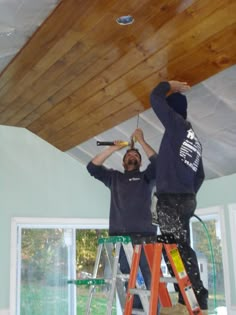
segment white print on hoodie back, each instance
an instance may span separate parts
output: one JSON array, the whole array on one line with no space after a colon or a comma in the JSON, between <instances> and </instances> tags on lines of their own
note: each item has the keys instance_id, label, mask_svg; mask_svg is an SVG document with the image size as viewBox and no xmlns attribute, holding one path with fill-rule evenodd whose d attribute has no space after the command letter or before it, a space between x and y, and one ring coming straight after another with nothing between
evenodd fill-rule
<instances>
[{"instance_id":1,"label":"white print on hoodie back","mask_svg":"<svg viewBox=\"0 0 236 315\"><path fill-rule=\"evenodd\" d=\"M190 128L187 132L187 136L180 148L180 153L181 161L195 172L197 171L202 153L202 148L200 143L198 139L193 130L193 129Z\"/></svg>"}]
</instances>

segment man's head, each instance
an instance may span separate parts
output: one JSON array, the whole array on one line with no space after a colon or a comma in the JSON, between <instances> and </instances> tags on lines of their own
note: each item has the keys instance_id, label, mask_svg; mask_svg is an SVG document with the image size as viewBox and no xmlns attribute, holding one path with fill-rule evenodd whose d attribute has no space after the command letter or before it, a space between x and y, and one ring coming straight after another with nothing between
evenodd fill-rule
<instances>
[{"instance_id":1,"label":"man's head","mask_svg":"<svg viewBox=\"0 0 236 315\"><path fill-rule=\"evenodd\" d=\"M168 104L173 110L179 114L185 119L187 118L187 100L186 96L178 92L177 92L170 95L166 98Z\"/></svg>"},{"instance_id":2,"label":"man's head","mask_svg":"<svg viewBox=\"0 0 236 315\"><path fill-rule=\"evenodd\" d=\"M141 164L141 159L142 161L141 155L137 149L133 148L134 149L128 149L125 154L123 158L123 166L126 171L138 170L140 168Z\"/></svg>"}]
</instances>

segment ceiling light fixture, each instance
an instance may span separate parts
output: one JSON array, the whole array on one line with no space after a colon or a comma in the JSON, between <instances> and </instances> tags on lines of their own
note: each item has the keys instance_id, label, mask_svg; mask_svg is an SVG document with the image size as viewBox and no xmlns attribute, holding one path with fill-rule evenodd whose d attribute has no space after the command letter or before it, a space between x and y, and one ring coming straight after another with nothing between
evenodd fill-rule
<instances>
[{"instance_id":1,"label":"ceiling light fixture","mask_svg":"<svg viewBox=\"0 0 236 315\"><path fill-rule=\"evenodd\" d=\"M134 22L134 18L130 15L126 15L128 16L122 16L116 19L116 22L120 25L128 25L133 23Z\"/></svg>"}]
</instances>

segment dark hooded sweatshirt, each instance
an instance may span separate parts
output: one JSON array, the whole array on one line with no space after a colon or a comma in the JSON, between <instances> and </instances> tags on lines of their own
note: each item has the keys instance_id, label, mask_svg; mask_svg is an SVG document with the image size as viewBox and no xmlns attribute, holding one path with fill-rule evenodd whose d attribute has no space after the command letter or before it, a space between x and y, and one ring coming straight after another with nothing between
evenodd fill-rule
<instances>
[{"instance_id":1,"label":"dark hooded sweatshirt","mask_svg":"<svg viewBox=\"0 0 236 315\"><path fill-rule=\"evenodd\" d=\"M134 234L151 235L156 235L157 229L156 227L152 225L152 218L150 209L151 205L151 195L155 177L156 154L150 158L150 163L145 171L141 171L137 170L133 171L126 171L124 173L101 166L97 166L91 162L87 165L88 172L94 177L102 182L109 188L111 193L109 225L109 235L130 235Z\"/></svg>"},{"instance_id":2,"label":"dark hooded sweatshirt","mask_svg":"<svg viewBox=\"0 0 236 315\"><path fill-rule=\"evenodd\" d=\"M150 98L152 108L163 125L165 130L160 147L157 162L156 173L157 195L169 193L175 193L186 194L184 193L196 194L204 179L204 173L202 161L202 147L190 123L168 105L166 98L167 93L170 89L170 84L167 82L161 82L158 86L153 89Z\"/></svg>"}]
</instances>

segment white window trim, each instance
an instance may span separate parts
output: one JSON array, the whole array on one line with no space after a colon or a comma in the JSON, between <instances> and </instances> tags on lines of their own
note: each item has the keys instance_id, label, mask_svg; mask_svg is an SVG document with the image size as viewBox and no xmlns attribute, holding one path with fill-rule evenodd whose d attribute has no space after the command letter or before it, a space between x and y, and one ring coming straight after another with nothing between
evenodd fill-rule
<instances>
[{"instance_id":1,"label":"white window trim","mask_svg":"<svg viewBox=\"0 0 236 315\"><path fill-rule=\"evenodd\" d=\"M236 246L235 236L236 220L236 204L231 204L228 206L229 212L229 216L230 234L231 248L233 268L234 275L234 279L236 282L236 254L235 250ZM232 310L236 310L236 304L233 304L233 302L231 299L232 294L229 294L230 300L230 305ZM234 293L236 290L236 286L235 282L231 281L230 286L231 284L231 288L234 284ZM230 291L229 293L231 293ZM232 277L231 278L232 280Z\"/></svg>"},{"instance_id":2,"label":"white window trim","mask_svg":"<svg viewBox=\"0 0 236 315\"><path fill-rule=\"evenodd\" d=\"M16 291L17 285L17 229L18 225L21 225L21 227L26 227L33 226L38 228L47 226L49 228L58 227L58 226L66 228L74 228L78 229L97 228L104 229L108 228L108 219L74 218L41 218L19 217L14 217L11 221L11 247L10 252L11 250L10 267L10 314L12 315L16 314L16 305L17 293Z\"/></svg>"},{"instance_id":3,"label":"white window trim","mask_svg":"<svg viewBox=\"0 0 236 315\"><path fill-rule=\"evenodd\" d=\"M225 208L223 205L219 205L214 207L197 209L194 213L199 216L212 215L216 214L219 216L220 220L221 231L222 251L222 259L224 276L225 296L226 300L226 304L227 310L233 309L232 308L230 297L230 278L231 280L228 261L228 256L227 243L226 234L225 213Z\"/></svg>"}]
</instances>

